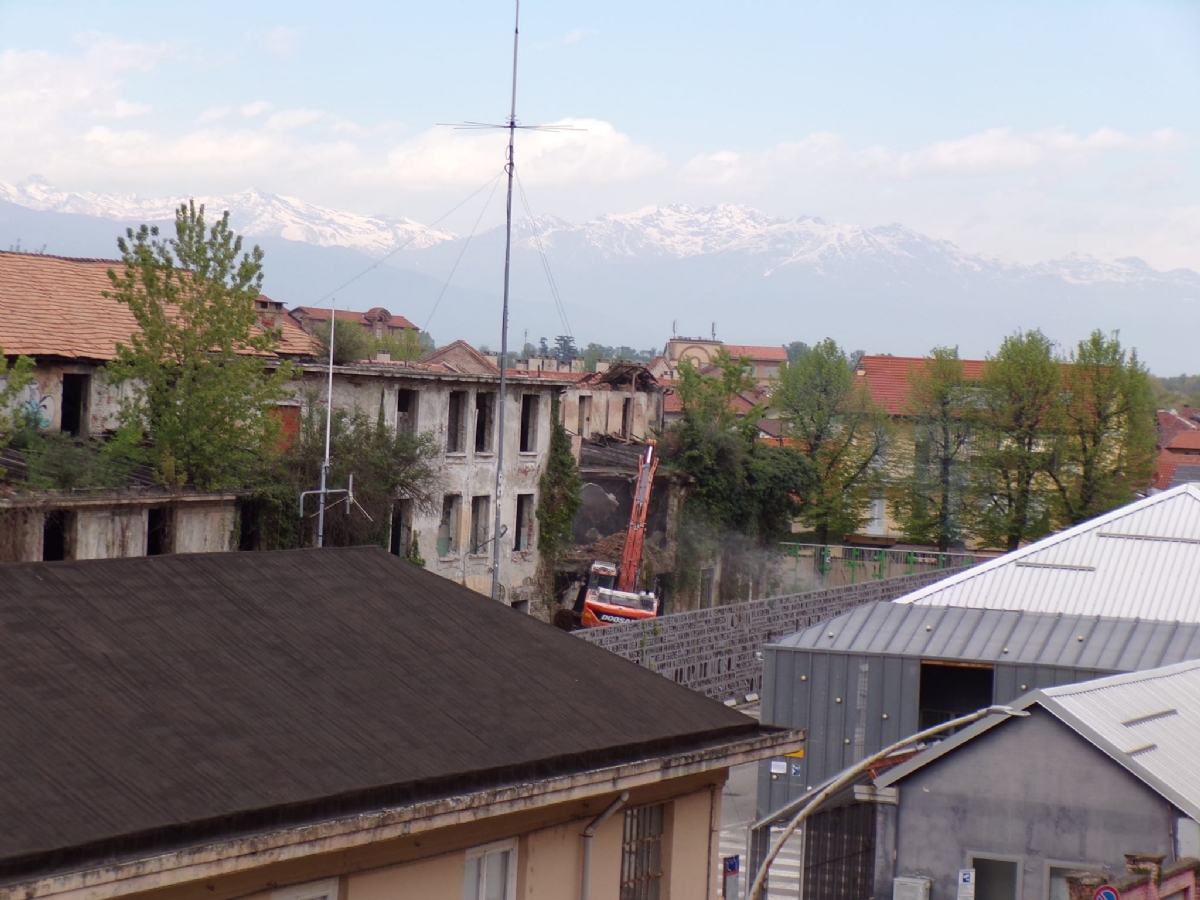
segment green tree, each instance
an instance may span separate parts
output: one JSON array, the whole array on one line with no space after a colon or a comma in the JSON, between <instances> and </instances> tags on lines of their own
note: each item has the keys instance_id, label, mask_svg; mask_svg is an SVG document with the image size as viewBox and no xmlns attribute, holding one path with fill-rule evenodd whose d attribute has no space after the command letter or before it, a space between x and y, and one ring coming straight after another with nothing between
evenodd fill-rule
<instances>
[{"instance_id":1,"label":"green tree","mask_svg":"<svg viewBox=\"0 0 1200 900\"><path fill-rule=\"evenodd\" d=\"M536 515L539 523L538 544L544 573L552 573L563 549L571 540L574 520L581 506L582 483L572 449L571 438L560 420L558 397L552 401L550 446L546 466L539 483L539 499Z\"/></svg>"},{"instance_id":2,"label":"green tree","mask_svg":"<svg viewBox=\"0 0 1200 900\"><path fill-rule=\"evenodd\" d=\"M1136 351L1125 352L1116 333L1108 336L1097 330L1080 342L1061 372L1062 387L1058 445L1050 473L1057 491L1058 516L1064 525L1073 525L1130 502L1137 491L1144 490L1154 475L1157 433L1150 375L1138 359Z\"/></svg>"},{"instance_id":3,"label":"green tree","mask_svg":"<svg viewBox=\"0 0 1200 900\"><path fill-rule=\"evenodd\" d=\"M897 474L892 502L893 512L904 531L906 540L921 543L934 543L942 553L963 539L966 528L967 512L966 493L969 482L971 423L974 385L966 381L957 348L936 347L923 366L914 366L908 373L909 394L905 413L912 428L914 451L911 470Z\"/></svg>"},{"instance_id":4,"label":"green tree","mask_svg":"<svg viewBox=\"0 0 1200 900\"><path fill-rule=\"evenodd\" d=\"M1050 529L1050 473L1054 458L1061 386L1061 362L1056 358L1053 343L1038 330L1009 335L994 356L988 356L978 394L972 499L972 531L987 544L1015 550L1024 542L1046 535Z\"/></svg>"},{"instance_id":5,"label":"green tree","mask_svg":"<svg viewBox=\"0 0 1200 900\"><path fill-rule=\"evenodd\" d=\"M335 365L345 365L365 360L373 356L375 340L358 323L351 321L334 322L322 322L315 327L313 334L320 346L322 359L328 360L330 335L332 331L334 337L333 358Z\"/></svg>"},{"instance_id":6,"label":"green tree","mask_svg":"<svg viewBox=\"0 0 1200 900\"><path fill-rule=\"evenodd\" d=\"M756 387L746 359L735 360L723 349L714 361L718 371L705 377L688 360L681 364L678 390L683 410L682 418L667 431L662 444L664 463L688 480L676 562L676 581L683 590L695 583L699 569L714 562L720 564L722 596L738 595L744 585L762 579L762 559L753 550L782 537L800 511L801 501L812 490L812 473L806 459L792 447L770 445L757 441L758 425L763 413L762 404L747 404L746 395Z\"/></svg>"},{"instance_id":7,"label":"green tree","mask_svg":"<svg viewBox=\"0 0 1200 900\"><path fill-rule=\"evenodd\" d=\"M865 523L870 500L882 491L884 465L890 427L886 415L873 402L864 383L856 378L852 361L831 338L799 351L794 361L783 364L771 402L786 424L785 434L808 460L816 483L799 517L814 531L818 542L826 543L833 537L855 532Z\"/></svg>"},{"instance_id":8,"label":"green tree","mask_svg":"<svg viewBox=\"0 0 1200 900\"><path fill-rule=\"evenodd\" d=\"M407 361L416 361L434 348L432 338L425 332L405 328L400 334L385 334L378 338L372 338L366 355L373 356L378 353L388 353L392 360ZM327 338L322 342L328 352ZM486 353L487 349L481 346L479 352ZM339 349L335 345L335 358Z\"/></svg>"},{"instance_id":9,"label":"green tree","mask_svg":"<svg viewBox=\"0 0 1200 900\"><path fill-rule=\"evenodd\" d=\"M17 357L10 363L0 347L0 452L8 445L17 429L23 424L19 413L14 413L14 406L18 395L33 379L34 361L28 357L22 356ZM0 479L5 475L5 469L0 466Z\"/></svg>"},{"instance_id":10,"label":"green tree","mask_svg":"<svg viewBox=\"0 0 1200 900\"><path fill-rule=\"evenodd\" d=\"M207 228L203 209L192 202L177 209L174 238L161 238L157 227L130 228L118 242L124 265L121 271L108 270L113 289L105 294L130 308L138 328L127 345L118 343L116 360L109 369L113 383L131 382L134 398L122 410L125 425L144 430L151 442L149 457L159 479L171 488L191 484L203 490L237 486L253 463L274 451L279 426L270 412L290 375L290 366L272 358L278 335L261 327L255 305L262 283L262 250L256 246L249 254L242 254L242 239L230 230L228 214Z\"/></svg>"},{"instance_id":11,"label":"green tree","mask_svg":"<svg viewBox=\"0 0 1200 900\"><path fill-rule=\"evenodd\" d=\"M437 483L432 461L439 453L432 434L399 432L380 416L373 418L361 410L335 409L330 429L330 470L328 483L331 488L345 488L350 475L354 476L354 502L348 512L342 494L331 497L326 516L325 546L388 545L394 507L398 499L412 500L417 510L428 511L434 508L433 493ZM300 518L297 502L300 492L317 489L324 455L325 419L324 399L319 392L309 392L299 434L282 453L266 459L258 469L251 499L254 534L241 535L244 543L257 549L291 549L312 545L315 535L316 498L309 498L306 517Z\"/></svg>"}]
</instances>

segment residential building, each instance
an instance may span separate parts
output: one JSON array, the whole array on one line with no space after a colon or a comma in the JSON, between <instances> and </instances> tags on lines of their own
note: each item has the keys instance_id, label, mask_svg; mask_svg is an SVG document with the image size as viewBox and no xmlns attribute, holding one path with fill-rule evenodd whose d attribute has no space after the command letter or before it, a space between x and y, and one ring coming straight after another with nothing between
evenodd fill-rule
<instances>
[{"instance_id":1,"label":"residential building","mask_svg":"<svg viewBox=\"0 0 1200 900\"><path fill-rule=\"evenodd\" d=\"M365 312L345 310L337 310L336 314L338 323L358 324L368 335L377 339L388 336L401 337L408 333L416 336L419 331L418 327L405 317L393 314L381 307L374 307ZM299 306L290 311L291 315L307 333L313 334L318 326L327 325L330 320L331 310L327 308Z\"/></svg>"},{"instance_id":2,"label":"residential building","mask_svg":"<svg viewBox=\"0 0 1200 900\"><path fill-rule=\"evenodd\" d=\"M714 898L722 785L731 766L802 748L800 733L768 726L375 548L354 548L0 565L0 638L6 649L0 680L5 740L0 742L0 898L189 900L364 900L394 897L494 900L578 897Z\"/></svg>"},{"instance_id":3,"label":"residential building","mask_svg":"<svg viewBox=\"0 0 1200 900\"><path fill-rule=\"evenodd\" d=\"M778 378L780 366L788 360L784 345L768 346L729 344L713 339L672 337L665 346L662 356L661 375L659 370L653 369L655 375L672 380L677 379L680 364L685 361L700 369L712 364L717 358L719 351L724 349L735 359L748 358L750 366L750 373L761 386L767 386Z\"/></svg>"}]
</instances>

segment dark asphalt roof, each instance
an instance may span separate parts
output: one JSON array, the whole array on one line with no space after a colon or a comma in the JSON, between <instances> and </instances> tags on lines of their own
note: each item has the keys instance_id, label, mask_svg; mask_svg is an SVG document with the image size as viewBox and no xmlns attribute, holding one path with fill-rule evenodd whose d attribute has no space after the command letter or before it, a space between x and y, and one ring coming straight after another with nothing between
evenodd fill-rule
<instances>
[{"instance_id":1,"label":"dark asphalt roof","mask_svg":"<svg viewBox=\"0 0 1200 900\"><path fill-rule=\"evenodd\" d=\"M375 548L184 555L134 559L0 565L0 878L108 857L585 769L761 733L757 722L653 673Z\"/></svg>"}]
</instances>

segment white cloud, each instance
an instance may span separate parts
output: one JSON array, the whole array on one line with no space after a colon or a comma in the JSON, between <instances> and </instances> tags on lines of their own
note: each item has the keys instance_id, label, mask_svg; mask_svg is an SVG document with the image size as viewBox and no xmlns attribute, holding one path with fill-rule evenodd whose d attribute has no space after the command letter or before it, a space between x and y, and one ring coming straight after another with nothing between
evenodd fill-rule
<instances>
[{"instance_id":1,"label":"white cloud","mask_svg":"<svg viewBox=\"0 0 1200 900\"><path fill-rule=\"evenodd\" d=\"M577 28L567 33L562 39L562 44L569 45L579 44L586 38L599 33L595 29L583 28Z\"/></svg>"},{"instance_id":2,"label":"white cloud","mask_svg":"<svg viewBox=\"0 0 1200 900\"><path fill-rule=\"evenodd\" d=\"M296 109L292 110L284 110L273 114L265 122L265 128L277 131L287 131L313 124L327 118L326 114L318 110L306 109Z\"/></svg>"},{"instance_id":3,"label":"white cloud","mask_svg":"<svg viewBox=\"0 0 1200 900\"><path fill-rule=\"evenodd\" d=\"M1180 142L1180 136L1173 129L1162 129L1140 137L1105 127L1083 136L1059 127L1020 135L1007 128L994 128L958 139L934 142L912 150L900 150L878 145L855 149L842 136L822 131L795 142L784 142L759 153L719 152L695 156L684 165L684 174L691 181L724 185L744 183L756 184L787 176L907 179L925 176L986 176L1040 169L1059 171L1077 169L1106 154L1116 151L1143 153L1170 148Z\"/></svg>"},{"instance_id":4,"label":"white cloud","mask_svg":"<svg viewBox=\"0 0 1200 900\"><path fill-rule=\"evenodd\" d=\"M201 113L196 120L198 124L210 124L224 119L231 115L232 111L229 107L222 107L218 108L211 108Z\"/></svg>"},{"instance_id":5,"label":"white cloud","mask_svg":"<svg viewBox=\"0 0 1200 900\"><path fill-rule=\"evenodd\" d=\"M260 100L243 105L240 109L242 116L248 118L254 118L264 115L272 109L272 105L269 102Z\"/></svg>"},{"instance_id":6,"label":"white cloud","mask_svg":"<svg viewBox=\"0 0 1200 900\"><path fill-rule=\"evenodd\" d=\"M267 34L265 40L265 49L268 54L280 58L291 58L296 51L298 34L297 30L286 26L281 26L274 29Z\"/></svg>"},{"instance_id":7,"label":"white cloud","mask_svg":"<svg viewBox=\"0 0 1200 900\"><path fill-rule=\"evenodd\" d=\"M590 119L564 119L552 124L574 131L521 131L515 153L524 180L529 183L556 184L602 184L636 179L662 170L667 164L665 157L648 147L637 144L627 135L617 131L611 123ZM506 136L502 131L468 131L438 128L423 133L397 146L388 154L386 167L380 175L393 183L419 188L475 184L503 167Z\"/></svg>"}]
</instances>

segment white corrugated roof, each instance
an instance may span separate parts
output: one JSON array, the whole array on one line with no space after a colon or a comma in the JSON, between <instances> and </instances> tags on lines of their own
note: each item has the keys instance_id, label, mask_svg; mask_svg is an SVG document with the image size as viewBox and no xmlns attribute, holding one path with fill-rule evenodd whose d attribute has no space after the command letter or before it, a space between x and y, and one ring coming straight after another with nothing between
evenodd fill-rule
<instances>
[{"instance_id":1,"label":"white corrugated roof","mask_svg":"<svg viewBox=\"0 0 1200 900\"><path fill-rule=\"evenodd\" d=\"M1200 661L1190 661L1160 668L1111 676L1075 684L1033 691L1010 705L1023 710L1038 704L1192 818L1200 821ZM935 745L877 779L878 787L893 784L907 775L1008 720L1007 716L991 716Z\"/></svg>"},{"instance_id":2,"label":"white corrugated roof","mask_svg":"<svg viewBox=\"0 0 1200 900\"><path fill-rule=\"evenodd\" d=\"M898 603L1152 619L1200 623L1200 487L1188 484L1148 497L897 599Z\"/></svg>"},{"instance_id":3,"label":"white corrugated roof","mask_svg":"<svg viewBox=\"0 0 1200 900\"><path fill-rule=\"evenodd\" d=\"M1194 818L1200 820L1200 660L1033 692L1028 701L1038 703L1105 752Z\"/></svg>"}]
</instances>

